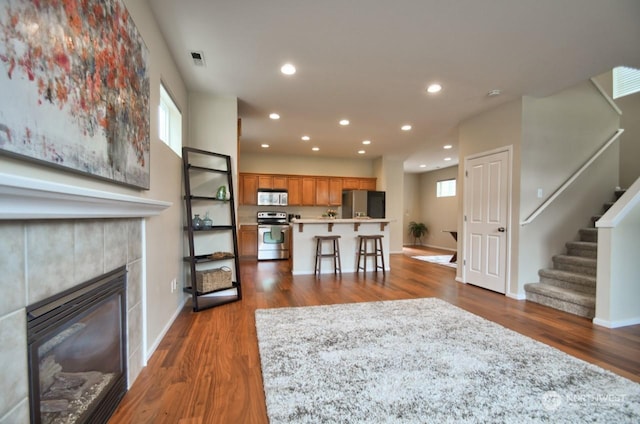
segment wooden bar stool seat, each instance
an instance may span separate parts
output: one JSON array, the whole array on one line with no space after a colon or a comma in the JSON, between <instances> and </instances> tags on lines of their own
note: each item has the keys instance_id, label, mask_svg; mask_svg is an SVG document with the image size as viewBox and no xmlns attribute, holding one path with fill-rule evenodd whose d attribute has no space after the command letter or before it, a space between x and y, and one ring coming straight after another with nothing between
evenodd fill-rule
<instances>
[{"instance_id":1,"label":"wooden bar stool seat","mask_svg":"<svg viewBox=\"0 0 640 424\"><path fill-rule=\"evenodd\" d=\"M357 264L356 273L361 269L366 273L367 262L367 258L373 257L375 261L374 271L376 272L380 269L382 269L383 274L386 274L385 270L384 257L382 242L383 235L358 235L358 248L356 262ZM365 260L361 266L361 259ZM370 247L373 250L369 250Z\"/></svg>"},{"instance_id":2,"label":"wooden bar stool seat","mask_svg":"<svg viewBox=\"0 0 640 424\"><path fill-rule=\"evenodd\" d=\"M339 244L340 235L332 235L330 236L315 236L316 242L316 247L315 262L314 275L321 274L321 264L322 258L333 258L334 274L339 273L341 276L341 262ZM332 249L328 252L323 253L322 248L324 241L332 242L329 246Z\"/></svg>"}]
</instances>

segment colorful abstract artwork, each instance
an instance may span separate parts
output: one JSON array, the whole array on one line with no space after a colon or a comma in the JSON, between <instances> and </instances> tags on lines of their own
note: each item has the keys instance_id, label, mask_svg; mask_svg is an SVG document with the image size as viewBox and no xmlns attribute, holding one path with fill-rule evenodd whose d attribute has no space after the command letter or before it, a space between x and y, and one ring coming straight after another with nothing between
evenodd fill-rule
<instances>
[{"instance_id":1,"label":"colorful abstract artwork","mask_svg":"<svg viewBox=\"0 0 640 424\"><path fill-rule=\"evenodd\" d=\"M149 90L148 51L133 21L121 0L1 0L0 5L0 153L42 162L57 167L128 185L149 189L149 136Z\"/></svg>"}]
</instances>

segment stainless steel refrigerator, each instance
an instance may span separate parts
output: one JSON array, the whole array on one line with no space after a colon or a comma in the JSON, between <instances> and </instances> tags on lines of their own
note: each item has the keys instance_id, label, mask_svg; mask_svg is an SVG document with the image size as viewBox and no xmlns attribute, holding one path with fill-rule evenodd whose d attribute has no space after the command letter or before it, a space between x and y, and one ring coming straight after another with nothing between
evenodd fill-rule
<instances>
[{"instance_id":1,"label":"stainless steel refrigerator","mask_svg":"<svg viewBox=\"0 0 640 424\"><path fill-rule=\"evenodd\" d=\"M360 216L367 216L371 218L385 218L385 191L351 190L344 190L342 194L342 219L353 218Z\"/></svg>"}]
</instances>

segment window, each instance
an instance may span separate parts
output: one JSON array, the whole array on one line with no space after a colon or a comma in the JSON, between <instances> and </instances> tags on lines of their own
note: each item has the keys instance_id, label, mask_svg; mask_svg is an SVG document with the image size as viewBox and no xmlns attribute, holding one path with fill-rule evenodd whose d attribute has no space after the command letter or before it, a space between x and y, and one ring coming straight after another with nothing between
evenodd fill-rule
<instances>
[{"instance_id":1,"label":"window","mask_svg":"<svg viewBox=\"0 0 640 424\"><path fill-rule=\"evenodd\" d=\"M452 197L456 195L456 179L451 179L447 180L437 181L437 187L436 197Z\"/></svg>"},{"instance_id":2,"label":"window","mask_svg":"<svg viewBox=\"0 0 640 424\"><path fill-rule=\"evenodd\" d=\"M158 119L159 117L159 138L166 144L179 156L181 156L182 144L182 116L180 111L171 97L162 84L160 86L160 101Z\"/></svg>"},{"instance_id":3,"label":"window","mask_svg":"<svg viewBox=\"0 0 640 424\"><path fill-rule=\"evenodd\" d=\"M613 98L615 99L638 92L640 91L640 70L627 67L617 67L613 69Z\"/></svg>"}]
</instances>

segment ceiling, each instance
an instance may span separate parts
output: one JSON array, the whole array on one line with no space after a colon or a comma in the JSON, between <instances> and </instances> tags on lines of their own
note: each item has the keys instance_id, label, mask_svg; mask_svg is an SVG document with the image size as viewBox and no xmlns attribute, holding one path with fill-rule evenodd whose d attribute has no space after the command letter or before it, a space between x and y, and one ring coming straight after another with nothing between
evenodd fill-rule
<instances>
[{"instance_id":1,"label":"ceiling","mask_svg":"<svg viewBox=\"0 0 640 424\"><path fill-rule=\"evenodd\" d=\"M369 159L384 156L403 160L406 172L422 172L458 163L456 127L460 122L483 111L524 96L545 96L621 65L640 68L640 1L636 0L348 0L148 0L189 91L237 97L242 125L241 152ZM298 68L294 76L284 76L279 68L288 61ZM205 66L195 66L191 51L203 52ZM441 93L429 94L424 89L435 81L443 86ZM350 119L350 126L339 126L339 119ZM412 125L410 132L399 129L405 122ZM500 96L487 96L490 90L501 90ZM268 119L273 111L282 117L278 120ZM362 140L371 140L371 145L363 146ZM454 147L444 151L445 143ZM300 140L306 134L311 141Z\"/></svg>"}]
</instances>

